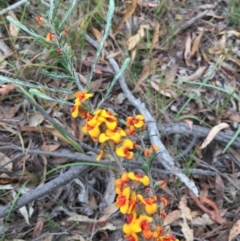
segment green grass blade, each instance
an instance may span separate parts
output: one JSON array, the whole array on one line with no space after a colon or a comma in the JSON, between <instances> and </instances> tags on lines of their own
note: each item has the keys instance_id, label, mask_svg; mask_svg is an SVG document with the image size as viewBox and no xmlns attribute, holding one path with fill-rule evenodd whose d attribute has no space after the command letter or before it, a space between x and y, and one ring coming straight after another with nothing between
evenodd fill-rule
<instances>
[{"instance_id":1,"label":"green grass blade","mask_svg":"<svg viewBox=\"0 0 240 241\"><path fill-rule=\"evenodd\" d=\"M103 37L99 44L98 48L97 49L93 64L92 65L90 73L88 77L88 83L89 85L93 76L94 70L97 64L98 60L103 48L105 42L108 36L109 32L111 28L112 19L114 14L115 7L114 2L114 0L110 0L109 3L107 17L105 29Z\"/></svg>"},{"instance_id":2,"label":"green grass blade","mask_svg":"<svg viewBox=\"0 0 240 241\"><path fill-rule=\"evenodd\" d=\"M222 153L225 153L227 150L233 143L239 135L240 133L240 126L234 135L231 139L227 144Z\"/></svg>"},{"instance_id":3,"label":"green grass blade","mask_svg":"<svg viewBox=\"0 0 240 241\"><path fill-rule=\"evenodd\" d=\"M71 5L68 10L63 17L62 20L59 25L59 28L61 28L70 15L78 1L79 0L73 0L71 4Z\"/></svg>"},{"instance_id":4,"label":"green grass blade","mask_svg":"<svg viewBox=\"0 0 240 241\"><path fill-rule=\"evenodd\" d=\"M64 131L64 130L61 129L53 123L51 123L53 126L65 139L73 148L79 152L83 152L82 148L80 147L78 143L71 139ZM46 111L35 101L35 100L32 95L21 86L18 86L18 87L22 92L25 95L30 99L31 99L31 100L34 104L36 106L44 112Z\"/></svg>"},{"instance_id":5,"label":"green grass blade","mask_svg":"<svg viewBox=\"0 0 240 241\"><path fill-rule=\"evenodd\" d=\"M107 91L105 95L99 104L98 103L97 109L100 108L103 103L106 99L108 99L109 96L112 90L112 89L116 83L118 79L126 69L128 66L130 62L130 58L127 58L124 62L121 68L118 72L114 77L114 78L109 86L108 85Z\"/></svg>"}]
</instances>

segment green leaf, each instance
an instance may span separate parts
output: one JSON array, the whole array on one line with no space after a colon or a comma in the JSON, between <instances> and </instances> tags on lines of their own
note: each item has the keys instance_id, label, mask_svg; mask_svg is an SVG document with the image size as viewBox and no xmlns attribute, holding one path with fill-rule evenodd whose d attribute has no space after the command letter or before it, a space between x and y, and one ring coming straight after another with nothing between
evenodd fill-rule
<instances>
[{"instance_id":1,"label":"green leaf","mask_svg":"<svg viewBox=\"0 0 240 241\"><path fill-rule=\"evenodd\" d=\"M73 103L59 99L53 98L43 93L36 89L29 89L29 93L38 97L39 98L44 99L55 102L66 105L71 106L73 106Z\"/></svg>"},{"instance_id":2,"label":"green leaf","mask_svg":"<svg viewBox=\"0 0 240 241\"><path fill-rule=\"evenodd\" d=\"M43 74L51 78L56 79L69 79L74 80L74 78L70 76L65 74L66 73L62 73L50 72L44 69L40 72Z\"/></svg>"}]
</instances>

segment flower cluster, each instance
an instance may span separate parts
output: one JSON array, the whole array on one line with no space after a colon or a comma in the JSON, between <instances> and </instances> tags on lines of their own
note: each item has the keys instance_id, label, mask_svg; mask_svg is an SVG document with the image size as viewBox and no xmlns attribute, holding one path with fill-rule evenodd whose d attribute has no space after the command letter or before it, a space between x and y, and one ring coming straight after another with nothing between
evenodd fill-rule
<instances>
[{"instance_id":1,"label":"flower cluster","mask_svg":"<svg viewBox=\"0 0 240 241\"><path fill-rule=\"evenodd\" d=\"M167 200L163 196L159 201L157 197L151 193L153 192L146 192L149 194L142 195L144 189L147 190L149 189L150 180L148 176L139 174L136 174L132 172L124 172L121 177L115 181L116 193L117 193L116 206L119 207L121 213L126 214L126 222L123 226L124 237L128 239L128 241L138 241L142 236L145 240L156 241L179 241L171 234L166 233L164 229L161 225L163 219L166 215L164 210L167 204Z\"/></svg>"},{"instance_id":2,"label":"flower cluster","mask_svg":"<svg viewBox=\"0 0 240 241\"><path fill-rule=\"evenodd\" d=\"M110 111L104 109L100 109L96 110L92 113L86 111L83 106L83 102L93 95L84 91L83 91L75 93L75 103L72 109L72 117L77 118L75 117L80 116L85 119L85 124L82 129L83 133L89 135L93 141L101 143L102 148L98 157L97 156L97 160L100 160L105 154L105 149L110 145L114 146L114 149L117 156L128 159L132 159L133 155L134 155L133 151L136 145L132 140L126 137L135 134L136 130L144 127L144 117L141 115L131 116L126 118L126 123L127 129L123 130L118 124L118 119L116 115Z\"/></svg>"},{"instance_id":3,"label":"flower cluster","mask_svg":"<svg viewBox=\"0 0 240 241\"><path fill-rule=\"evenodd\" d=\"M167 199L163 197L159 201L150 187L150 180L148 176L131 172L124 172L121 177L115 181L115 185L117 197L115 205L119 208L121 213L126 215L126 222L123 226L124 237L131 241L145 240L156 241L178 241L173 235L166 232L162 226L163 220L166 216L165 209L167 205ZM83 133L88 135L95 142L101 143L102 148L97 158L99 161L105 154L106 148L110 148L119 157L129 160L133 157L136 144L127 136L135 135L135 132L144 128L144 117L141 115L131 116L127 117L125 122L126 128L125 130L119 126L118 119L116 115L110 111L103 109L98 109L92 112L88 111L85 101L94 96L86 91L76 92L75 97L74 105L72 108L72 117L76 118L78 115L86 120L82 129ZM153 153L159 149L157 146L152 146L143 151L144 157L150 160ZM164 182L161 186L163 187L167 184Z\"/></svg>"}]
</instances>

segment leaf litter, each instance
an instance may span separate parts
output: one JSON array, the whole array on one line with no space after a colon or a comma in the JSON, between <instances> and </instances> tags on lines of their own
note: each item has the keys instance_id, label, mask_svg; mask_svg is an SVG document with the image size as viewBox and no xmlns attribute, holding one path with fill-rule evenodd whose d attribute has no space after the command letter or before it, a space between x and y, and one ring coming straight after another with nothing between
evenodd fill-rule
<instances>
[{"instance_id":1,"label":"leaf litter","mask_svg":"<svg viewBox=\"0 0 240 241\"><path fill-rule=\"evenodd\" d=\"M239 234L239 222L233 206L239 206L239 192L229 180L229 176L239 186L239 154L237 149L230 147L226 153L222 153L225 146L221 141L216 141L215 137L228 131L236 132L239 127L239 82L238 69L240 65L240 30L230 24L226 14L231 1L215 1L219 4L210 4L206 1L190 3L183 1L165 1L160 10L155 3L133 0L116 7L124 12L116 11L114 18L113 31L115 35L108 39L105 48L110 49L110 57L114 57L121 64L128 50L132 57L131 67L126 74L133 92L143 99L159 123L175 124L176 129L179 122L188 123L190 130L194 124L209 128L209 134L204 137L198 137L193 149L188 152L177 162L190 176L205 196L198 199L177 184L175 179L170 175L153 173L155 179L168 180L171 195L168 215L166 224L185 241L195 238L206 240L217 240L219 236L218 229L220 228L229 233L228 240L237 240ZM121 228L122 221L114 204L114 190L110 184L114 175L118 175L116 171L107 171L100 168L89 168L79 179L36 201L33 207L33 215L27 206L12 214L8 221L13 226L6 226L18 233L18 238L24 240L33 240L46 233L44 240L53 240L53 236L46 234L61 232L62 228L70 230L68 235L77 240L98 240L104 229L109 233ZM1 84L0 92L1 102L0 118L1 136L1 173L1 192L9 190L1 200L1 206L12 200L16 189L18 191L26 179L31 181L27 184L32 190L61 174L61 168L43 178L47 171L60 165L71 164L74 159L54 156L59 150L66 148L70 150L69 142L50 125L49 121L29 105L25 105L23 98L16 89L14 84ZM25 79L32 83L40 81L44 86L59 86L66 89L71 89L67 80L54 80L49 77L39 78L39 67L33 63L41 63L37 56L44 52L44 60L50 67L56 60L48 53L48 49L44 50L16 27L8 25L9 35L5 31L1 34L4 38L0 40L1 73ZM106 60L109 56L101 56L94 70L92 88L97 97L106 89L114 73ZM51 104L43 100L38 100L43 107L49 107L48 112L65 128L74 127L75 136L82 136L79 132L81 123L75 123L69 117L70 110L59 103ZM82 81L87 82L86 77L93 62L95 51L86 42L81 53L76 53L76 68ZM183 152L197 133L181 134L170 132L163 141L167 148L177 153ZM106 104L108 108L123 110L129 113L133 111L132 107L124 98L114 106L111 100L119 98L119 86L116 86ZM210 157L210 164L203 158L207 170L213 168L217 171L214 178L201 174L202 166L195 162L199 148L206 152L203 156ZM98 42L102 37L103 25L92 25L89 29ZM46 155L47 163L38 154L28 153L28 143L31 143L29 150L43 151ZM25 158L17 157L22 151L7 148L15 146L23 147L27 154ZM16 19L20 19L21 8L11 13ZM75 227L70 231L72 223L79 222L84 231ZM7 239L13 240L13 234L7 232ZM39 10L34 5L25 11ZM7 39L13 36L15 45ZM28 47L28 54L20 51ZM35 228L26 234L23 230ZM79 3L78 11L84 15ZM17 69L10 68L13 61ZM202 182L207 182L204 192ZM156 165L152 168L163 168ZM198 172L191 174L193 169ZM33 19L27 18L33 24ZM84 142L90 141L82 138ZM83 21L81 26L87 23ZM57 112L58 116L52 115ZM196 16L200 16L196 21Z\"/></svg>"}]
</instances>

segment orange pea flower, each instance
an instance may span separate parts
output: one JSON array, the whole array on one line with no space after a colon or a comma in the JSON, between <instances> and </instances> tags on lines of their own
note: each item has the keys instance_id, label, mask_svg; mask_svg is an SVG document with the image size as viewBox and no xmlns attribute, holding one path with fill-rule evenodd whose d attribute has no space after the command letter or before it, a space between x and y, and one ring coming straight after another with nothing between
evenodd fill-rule
<instances>
[{"instance_id":1,"label":"orange pea flower","mask_svg":"<svg viewBox=\"0 0 240 241\"><path fill-rule=\"evenodd\" d=\"M153 151L155 151L159 150L159 147L154 145L149 148L145 149L144 154L146 157L150 156L151 155Z\"/></svg>"},{"instance_id":2,"label":"orange pea flower","mask_svg":"<svg viewBox=\"0 0 240 241\"><path fill-rule=\"evenodd\" d=\"M72 110L72 117L76 118L78 116L79 112L79 108L84 101L93 96L93 94L89 93L86 92L86 91L83 91L75 93L75 101L74 106Z\"/></svg>"},{"instance_id":3,"label":"orange pea flower","mask_svg":"<svg viewBox=\"0 0 240 241\"><path fill-rule=\"evenodd\" d=\"M94 118L88 121L86 121L86 122L82 129L83 133L86 134L90 135L90 136L94 142L97 142L100 134L101 133L100 131L100 127L99 127L101 123L97 122L98 121Z\"/></svg>"},{"instance_id":4,"label":"orange pea flower","mask_svg":"<svg viewBox=\"0 0 240 241\"><path fill-rule=\"evenodd\" d=\"M142 175L138 173L139 174L134 174L134 172L129 172L128 175L129 179L140 182L145 186L148 186L150 184L150 180L148 176L144 175L143 177Z\"/></svg>"},{"instance_id":5,"label":"orange pea flower","mask_svg":"<svg viewBox=\"0 0 240 241\"><path fill-rule=\"evenodd\" d=\"M121 157L128 158L126 159L131 159L133 156L134 155L132 151L134 149L135 145L136 144L129 139L125 139L122 145L116 148L116 154Z\"/></svg>"},{"instance_id":6,"label":"orange pea flower","mask_svg":"<svg viewBox=\"0 0 240 241\"><path fill-rule=\"evenodd\" d=\"M149 215L155 214L157 211L157 200L156 196L143 198L144 197L140 194L137 195L137 196L140 201L144 204L145 210Z\"/></svg>"},{"instance_id":7,"label":"orange pea flower","mask_svg":"<svg viewBox=\"0 0 240 241\"><path fill-rule=\"evenodd\" d=\"M107 154L104 149L104 146L102 146L102 149L101 149L99 154L96 159L98 161L100 161L103 157L107 155Z\"/></svg>"},{"instance_id":8,"label":"orange pea flower","mask_svg":"<svg viewBox=\"0 0 240 241\"><path fill-rule=\"evenodd\" d=\"M128 210L129 206L130 189L130 187L125 187L120 195L117 196L119 197L117 197L115 205L120 208L120 212L124 214L126 214Z\"/></svg>"},{"instance_id":9,"label":"orange pea flower","mask_svg":"<svg viewBox=\"0 0 240 241\"><path fill-rule=\"evenodd\" d=\"M126 118L126 126L134 126L136 128L141 128L144 124L144 117L141 115L136 115L136 117L130 116Z\"/></svg>"},{"instance_id":10,"label":"orange pea flower","mask_svg":"<svg viewBox=\"0 0 240 241\"><path fill-rule=\"evenodd\" d=\"M125 130L125 131L127 135L134 135L135 133L135 127L132 125L128 127L130 128Z\"/></svg>"},{"instance_id":11,"label":"orange pea flower","mask_svg":"<svg viewBox=\"0 0 240 241\"><path fill-rule=\"evenodd\" d=\"M54 40L55 37L53 33L49 32L48 32L46 36L46 41L48 42Z\"/></svg>"},{"instance_id":12,"label":"orange pea flower","mask_svg":"<svg viewBox=\"0 0 240 241\"><path fill-rule=\"evenodd\" d=\"M40 16L36 16L36 18L35 18L39 25L42 25L42 17Z\"/></svg>"},{"instance_id":13,"label":"orange pea flower","mask_svg":"<svg viewBox=\"0 0 240 241\"><path fill-rule=\"evenodd\" d=\"M99 142L102 143L107 141L110 140L114 141L115 144L118 144L121 140L123 136L126 136L126 133L121 129L123 128L117 127L113 130L107 129L104 134L103 132L99 137Z\"/></svg>"},{"instance_id":14,"label":"orange pea flower","mask_svg":"<svg viewBox=\"0 0 240 241\"><path fill-rule=\"evenodd\" d=\"M94 112L94 116L96 116L98 121L99 121L106 124L107 128L111 130L115 130L117 126L117 117L113 115L111 111L107 111L103 109L99 109L101 110L98 110Z\"/></svg>"},{"instance_id":15,"label":"orange pea flower","mask_svg":"<svg viewBox=\"0 0 240 241\"><path fill-rule=\"evenodd\" d=\"M159 236L164 234L165 231L164 230L161 226L157 226L156 230L153 232L153 237L155 238L159 237Z\"/></svg>"},{"instance_id":16,"label":"orange pea flower","mask_svg":"<svg viewBox=\"0 0 240 241\"><path fill-rule=\"evenodd\" d=\"M128 177L128 173L126 172L124 172L121 177L120 179L116 179L115 182L115 190L117 194L120 194L122 191L125 185L126 184L127 184L129 179Z\"/></svg>"}]
</instances>

